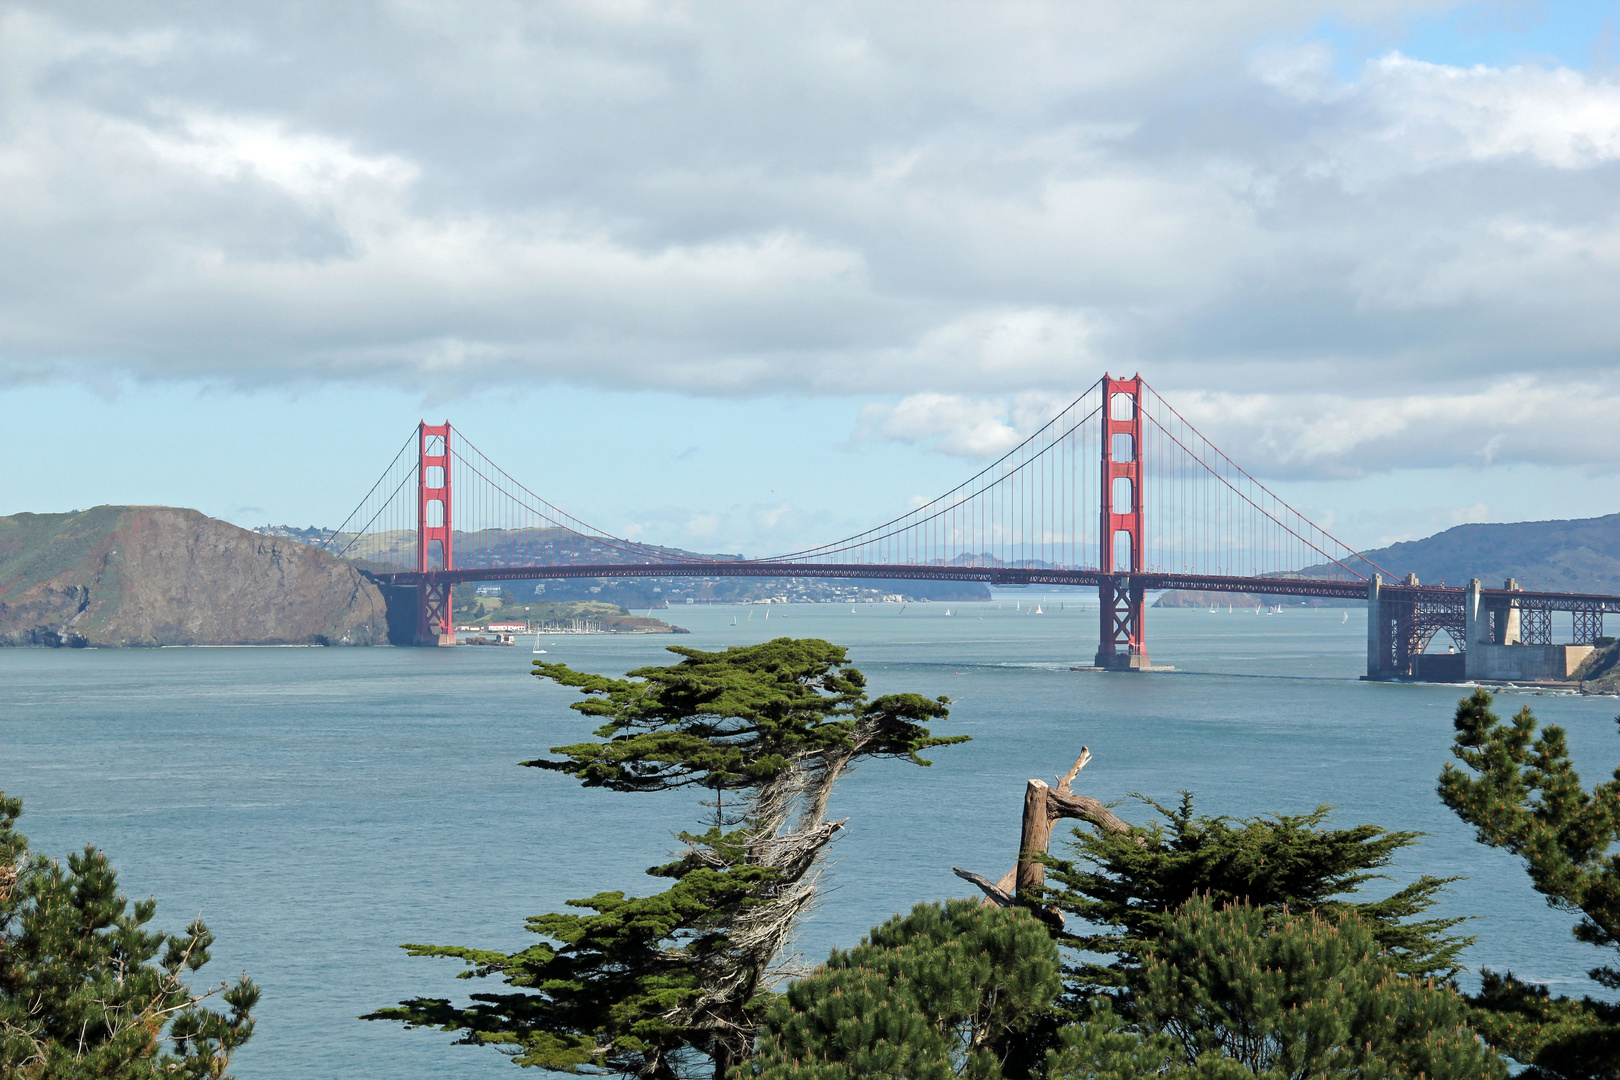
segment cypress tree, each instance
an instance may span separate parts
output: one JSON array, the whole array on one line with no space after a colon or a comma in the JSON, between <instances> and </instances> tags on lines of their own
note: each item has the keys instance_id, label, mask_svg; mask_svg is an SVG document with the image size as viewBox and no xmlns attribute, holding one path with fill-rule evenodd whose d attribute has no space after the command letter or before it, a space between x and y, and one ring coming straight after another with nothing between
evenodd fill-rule
<instances>
[{"instance_id":1,"label":"cypress tree","mask_svg":"<svg viewBox=\"0 0 1620 1080\"><path fill-rule=\"evenodd\" d=\"M1050 1080L1131 1080L1149 1075L1181 1080L1379 1080L1418 1076L1433 1080L1490 1080L1507 1076L1505 1064L1470 1030L1467 1004L1449 986L1407 975L1380 942L1374 926L1350 911L1299 915L1199 897L1187 902L1170 917L1131 977L1135 1024L1123 1023L1106 997L1099 998L1087 1021L1062 1031L1064 1047L1049 1057Z\"/></svg>"},{"instance_id":2,"label":"cypress tree","mask_svg":"<svg viewBox=\"0 0 1620 1080\"><path fill-rule=\"evenodd\" d=\"M1447 762L1439 779L1439 796L1461 819L1475 828L1478 841L1522 857L1532 884L1555 909L1578 916L1572 932L1577 939L1609 951L1620 948L1620 857L1608 852L1620 828L1620 773L1587 791L1571 761L1564 731L1556 725L1540 727L1530 708L1524 706L1507 725L1491 710L1492 695L1480 688L1457 705L1453 754L1464 767ZM1478 1026L1516 1060L1532 1066L1522 1077L1579 1080L1620 1077L1620 1008L1602 1001L1551 996L1546 988L1523 983L1510 974L1484 973L1481 992L1472 1000L1482 1011ZM1593 979L1611 989L1620 989L1620 970L1607 962L1588 972Z\"/></svg>"},{"instance_id":3,"label":"cypress tree","mask_svg":"<svg viewBox=\"0 0 1620 1080\"><path fill-rule=\"evenodd\" d=\"M765 974L816 894L816 865L842 823L825 819L833 783L858 760L887 757L927 766L918 751L967 739L933 737L924 723L947 716L945 700L900 693L869 700L862 673L848 666L846 650L823 641L785 639L717 652L674 647L682 662L640 669L620 680L537 661L534 673L586 694L573 708L602 722L595 740L552 748L556 756L523 763L573 777L587 786L634 793L694 786L713 792L714 823L702 833L684 833L681 857L647 871L674 884L646 898L608 892L568 903L592 914L552 913L529 919L527 928L543 940L515 953L459 947L406 945L412 955L457 958L469 966L466 977L499 976L513 991L474 994L465 1006L442 999L414 999L367 1016L458 1032L463 1043L499 1046L524 1065L571 1071L586 1069L667 1078L703 1067L719 1078L751 1052L760 1017L770 998Z\"/></svg>"},{"instance_id":4,"label":"cypress tree","mask_svg":"<svg viewBox=\"0 0 1620 1080\"><path fill-rule=\"evenodd\" d=\"M251 1013L260 993L247 977L197 995L183 979L207 962L213 937L201 919L172 936L143 929L155 915L156 900L128 902L107 857L92 846L68 857L68 866L28 850L27 838L14 827L22 811L22 800L0 794L0 1076L17 1080L226 1080L230 1055L253 1035ZM204 1008L203 1001L217 993L229 1008L229 1015Z\"/></svg>"},{"instance_id":5,"label":"cypress tree","mask_svg":"<svg viewBox=\"0 0 1620 1080\"><path fill-rule=\"evenodd\" d=\"M942 904L924 904L875 928L855 949L836 950L815 973L790 985L765 1015L758 1054L739 1075L750 1080L848 1080L871 1077L899 1080L990 1080L1030 1074L1024 1038L1045 1019L1062 986L1057 949L1047 928L1025 910L982 907L974 901L952 900Z\"/></svg>"},{"instance_id":6,"label":"cypress tree","mask_svg":"<svg viewBox=\"0 0 1620 1080\"><path fill-rule=\"evenodd\" d=\"M1075 828L1069 859L1047 858L1052 886L1043 899L1078 919L1078 927L1063 938L1084 957L1069 972L1072 1005L1079 1006L1096 993L1124 993L1150 945L1169 928L1177 910L1194 897L1270 910L1315 911L1330 918L1349 911L1364 922L1395 969L1407 975L1448 980L1458 969L1458 953L1473 940L1451 934L1460 918L1421 918L1450 880L1426 875L1384 898L1363 900L1347 898L1378 878L1399 850L1416 842L1419 834L1363 825L1347 829L1324 828L1331 809L1323 806L1307 814L1237 819L1196 814L1191 795L1185 792L1175 809L1144 798L1159 820L1127 831ZM1098 955L1113 958L1105 963L1087 957ZM1119 1003L1128 1009L1128 992Z\"/></svg>"}]
</instances>

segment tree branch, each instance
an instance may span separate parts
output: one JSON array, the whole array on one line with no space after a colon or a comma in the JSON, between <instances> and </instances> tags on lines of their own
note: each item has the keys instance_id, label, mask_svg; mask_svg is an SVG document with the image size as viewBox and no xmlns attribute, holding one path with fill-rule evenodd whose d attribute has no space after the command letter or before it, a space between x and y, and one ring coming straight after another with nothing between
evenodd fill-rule
<instances>
[{"instance_id":1,"label":"tree branch","mask_svg":"<svg viewBox=\"0 0 1620 1080\"><path fill-rule=\"evenodd\" d=\"M961 868L953 867L953 872L958 876L972 883L981 889L989 899L999 906L1009 908L1014 907L1016 903L1014 897L984 876Z\"/></svg>"}]
</instances>

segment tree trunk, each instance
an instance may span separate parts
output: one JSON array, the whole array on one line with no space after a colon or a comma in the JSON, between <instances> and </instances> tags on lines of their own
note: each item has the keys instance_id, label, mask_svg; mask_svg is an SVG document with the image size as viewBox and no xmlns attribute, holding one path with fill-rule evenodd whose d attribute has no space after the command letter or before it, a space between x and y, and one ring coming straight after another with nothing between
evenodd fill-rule
<instances>
[{"instance_id":1,"label":"tree trunk","mask_svg":"<svg viewBox=\"0 0 1620 1080\"><path fill-rule=\"evenodd\" d=\"M958 875L978 886L986 895L985 902L1008 906L1010 899L1033 906L1044 885L1044 864L1038 860L1048 852L1053 825L1063 818L1083 820L1106 832L1130 835L1135 830L1097 799L1075 795L1070 789L1071 782L1091 759L1089 749L1084 747L1079 758L1054 789L1039 778L1027 781L1019 849L1015 868L993 885L982 875L952 867ZM1047 911L1060 922L1062 917L1055 908ZM1138 834L1136 842L1143 845L1146 841Z\"/></svg>"},{"instance_id":2,"label":"tree trunk","mask_svg":"<svg viewBox=\"0 0 1620 1080\"><path fill-rule=\"evenodd\" d=\"M1049 786L1041 779L1030 779L1027 784L1023 813L1020 845L1015 874L1016 895L1019 900L1028 903L1036 899L1044 885L1044 864L1038 859L1047 853L1055 817L1049 810L1048 802Z\"/></svg>"}]
</instances>

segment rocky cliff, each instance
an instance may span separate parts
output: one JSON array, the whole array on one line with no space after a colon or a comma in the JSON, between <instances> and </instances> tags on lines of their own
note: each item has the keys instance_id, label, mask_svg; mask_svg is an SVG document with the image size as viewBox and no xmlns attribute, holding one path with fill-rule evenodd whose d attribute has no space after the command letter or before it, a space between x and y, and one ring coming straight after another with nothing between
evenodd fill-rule
<instances>
[{"instance_id":1,"label":"rocky cliff","mask_svg":"<svg viewBox=\"0 0 1620 1080\"><path fill-rule=\"evenodd\" d=\"M385 604L381 592L349 564L297 541L263 536L185 508L105 506L68 514L23 514L0 518L0 645L130 646L284 644L384 644L388 641Z\"/></svg>"}]
</instances>

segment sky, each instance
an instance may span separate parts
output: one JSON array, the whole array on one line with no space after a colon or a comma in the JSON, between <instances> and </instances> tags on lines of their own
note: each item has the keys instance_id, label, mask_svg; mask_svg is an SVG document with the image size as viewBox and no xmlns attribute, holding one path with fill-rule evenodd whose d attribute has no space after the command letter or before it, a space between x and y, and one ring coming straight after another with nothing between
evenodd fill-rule
<instances>
[{"instance_id":1,"label":"sky","mask_svg":"<svg viewBox=\"0 0 1620 1080\"><path fill-rule=\"evenodd\" d=\"M0 515L136 502L191 506L239 524L338 525L421 420L445 420L539 494L606 531L701 550L766 554L836 540L950 488L1020 439L1106 372L1141 375L1236 460L1353 547L1369 547L1469 522L1600 516L1620 506L1620 2L1318 3L1307 0L929 3L384 2L0 2L0 412L14 452L0 484Z\"/></svg>"}]
</instances>

